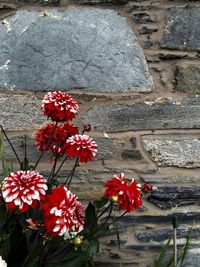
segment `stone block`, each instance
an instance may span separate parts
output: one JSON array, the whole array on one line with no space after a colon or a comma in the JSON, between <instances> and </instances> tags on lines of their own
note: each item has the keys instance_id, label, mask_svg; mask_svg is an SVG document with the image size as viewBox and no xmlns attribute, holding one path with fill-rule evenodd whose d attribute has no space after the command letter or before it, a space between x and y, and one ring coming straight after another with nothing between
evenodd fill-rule
<instances>
[{"instance_id":1,"label":"stone block","mask_svg":"<svg viewBox=\"0 0 200 267\"><path fill-rule=\"evenodd\" d=\"M114 147L113 142L111 139L105 138L101 137L103 138L98 137L100 138L95 138L93 139L97 142L98 148L97 148L98 150L96 156L94 159L95 160L112 159L116 152L116 148Z\"/></svg>"},{"instance_id":2,"label":"stone block","mask_svg":"<svg viewBox=\"0 0 200 267\"><path fill-rule=\"evenodd\" d=\"M116 152L116 147L113 146L113 143L111 139L103 138L95 138L93 139L97 142L98 148L98 150L96 156L93 160L99 160L112 159ZM34 139L28 136L27 141L27 157L30 162L36 162L39 157L41 153L34 145ZM11 137L10 140L16 151L20 159L23 160L24 156L24 147L22 144L23 136L21 135L22 136ZM7 159L15 163L16 159L16 158L11 148L7 141L5 139L4 144L4 154L6 158ZM50 162L51 157L51 153L49 152L45 152L44 156L42 157L42 161Z\"/></svg>"},{"instance_id":3,"label":"stone block","mask_svg":"<svg viewBox=\"0 0 200 267\"><path fill-rule=\"evenodd\" d=\"M97 92L121 92L129 90L144 91L151 91L153 84L142 50L131 27L127 23L125 18L117 14L114 10L94 8L70 8L61 13L55 9L48 9L43 12L20 10L14 16L4 19L0 25L0 78L0 88L7 88L38 91L46 91L58 89L63 90L68 90L72 88L92 91Z\"/></svg>"},{"instance_id":4,"label":"stone block","mask_svg":"<svg viewBox=\"0 0 200 267\"><path fill-rule=\"evenodd\" d=\"M199 186L191 187L193 186L187 187L176 187L170 186L172 187L166 186L162 186L164 187L160 187L156 190L151 192L150 197L149 195L148 200L156 205L162 209L167 209L180 206L195 205L199 205L200 203L200 196L199 192L200 188Z\"/></svg>"},{"instance_id":5,"label":"stone block","mask_svg":"<svg viewBox=\"0 0 200 267\"><path fill-rule=\"evenodd\" d=\"M197 64L180 64L179 66L178 64L176 75L176 90L179 91L187 93L199 94L200 92L200 66Z\"/></svg>"},{"instance_id":6,"label":"stone block","mask_svg":"<svg viewBox=\"0 0 200 267\"><path fill-rule=\"evenodd\" d=\"M122 159L124 160L128 160L139 161L143 159L142 155L141 154L140 150L136 150L124 149L121 154Z\"/></svg>"},{"instance_id":7,"label":"stone block","mask_svg":"<svg viewBox=\"0 0 200 267\"><path fill-rule=\"evenodd\" d=\"M144 139L143 141L145 150L149 152L154 162L155 162L160 166L174 166L184 168L196 168L200 167L200 140L198 139L184 140L162 140L148 139Z\"/></svg>"},{"instance_id":8,"label":"stone block","mask_svg":"<svg viewBox=\"0 0 200 267\"><path fill-rule=\"evenodd\" d=\"M91 124L96 130L108 132L115 132L147 129L145 130L156 129L173 129L181 128L185 129L196 128L200 128L200 98L196 98L188 99L181 104L177 105L176 102L170 101L163 102L158 104L150 105L143 103L138 103L131 105L120 104L116 103L110 104L97 105L90 109L86 114L84 118L85 122Z\"/></svg>"},{"instance_id":9,"label":"stone block","mask_svg":"<svg viewBox=\"0 0 200 267\"><path fill-rule=\"evenodd\" d=\"M146 23L152 23L156 21L152 18L151 18L149 14L145 12L140 12L142 13L137 13L133 14L133 18L134 22L139 23L145 24Z\"/></svg>"},{"instance_id":10,"label":"stone block","mask_svg":"<svg viewBox=\"0 0 200 267\"><path fill-rule=\"evenodd\" d=\"M161 242L167 240L173 236L173 229L163 228L158 229L160 230L152 230L154 229L144 231L142 232L138 232L136 235L138 240L142 242L148 242L152 241ZM177 231L177 237L178 239L183 238L187 238L188 234L188 229L180 228L178 228ZM192 230L192 238L199 239L200 237L200 230L196 228Z\"/></svg>"},{"instance_id":11,"label":"stone block","mask_svg":"<svg viewBox=\"0 0 200 267\"><path fill-rule=\"evenodd\" d=\"M3 127L4 128L10 130L29 130L36 129L42 126L40 125L45 122L45 118L42 115L41 108L41 104L39 100L35 97L33 95L11 94L0 94L0 123Z\"/></svg>"},{"instance_id":12,"label":"stone block","mask_svg":"<svg viewBox=\"0 0 200 267\"><path fill-rule=\"evenodd\" d=\"M176 7L169 8L167 12L166 19L165 33L161 41L161 47L165 48L185 50L193 50L200 51L200 6L188 6L182 7L178 6Z\"/></svg>"}]
</instances>

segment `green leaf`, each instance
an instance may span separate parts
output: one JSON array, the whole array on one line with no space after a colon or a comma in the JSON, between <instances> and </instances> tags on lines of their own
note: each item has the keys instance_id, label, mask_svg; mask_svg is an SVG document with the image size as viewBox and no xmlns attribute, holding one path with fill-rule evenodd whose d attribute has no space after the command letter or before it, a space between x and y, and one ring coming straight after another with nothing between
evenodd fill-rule
<instances>
[{"instance_id":1,"label":"green leaf","mask_svg":"<svg viewBox=\"0 0 200 267\"><path fill-rule=\"evenodd\" d=\"M86 209L85 216L85 226L86 230L90 231L95 232L97 228L97 218L96 214L95 207L90 201Z\"/></svg>"},{"instance_id":2,"label":"green leaf","mask_svg":"<svg viewBox=\"0 0 200 267\"><path fill-rule=\"evenodd\" d=\"M100 223L102 224L98 224L98 229L96 234L95 235L96 237L100 237L105 235L109 230L109 223Z\"/></svg>"},{"instance_id":3,"label":"green leaf","mask_svg":"<svg viewBox=\"0 0 200 267\"><path fill-rule=\"evenodd\" d=\"M186 243L183 248L183 255L182 253L180 260L179 258L178 263L180 263L180 267L182 266L184 260L189 248L190 242L192 238L192 230L193 232L192 225L189 229L188 236L186 242Z\"/></svg>"},{"instance_id":4,"label":"green leaf","mask_svg":"<svg viewBox=\"0 0 200 267\"><path fill-rule=\"evenodd\" d=\"M99 250L99 243L98 238L97 238L93 236L93 237L86 240L84 240L83 245L82 243L81 250L82 250L87 253L87 256L88 254L89 258L93 258Z\"/></svg>"},{"instance_id":5,"label":"green leaf","mask_svg":"<svg viewBox=\"0 0 200 267\"><path fill-rule=\"evenodd\" d=\"M157 261L156 262L155 267L163 267L163 261L169 247L171 239L170 238L162 250Z\"/></svg>"},{"instance_id":6,"label":"green leaf","mask_svg":"<svg viewBox=\"0 0 200 267\"><path fill-rule=\"evenodd\" d=\"M108 198L107 200L104 196L99 200L97 200L93 201L93 206L94 204L95 208L99 208L98 209L103 207L103 205L104 207L106 203L107 205L108 200Z\"/></svg>"},{"instance_id":7,"label":"green leaf","mask_svg":"<svg viewBox=\"0 0 200 267\"><path fill-rule=\"evenodd\" d=\"M85 267L88 262L90 262L90 260L84 252L80 250L76 250L78 251L73 251L67 252L66 256L62 260L61 258L53 261L53 260L44 265L46 266L44 267L53 267L57 266L62 267Z\"/></svg>"},{"instance_id":8,"label":"green leaf","mask_svg":"<svg viewBox=\"0 0 200 267\"><path fill-rule=\"evenodd\" d=\"M4 260L5 258L6 262L11 248L11 245L10 234L3 234L5 235L1 235L0 248L0 254Z\"/></svg>"},{"instance_id":9,"label":"green leaf","mask_svg":"<svg viewBox=\"0 0 200 267\"><path fill-rule=\"evenodd\" d=\"M168 262L166 263L165 267L171 267L174 263L174 254L172 254L169 258Z\"/></svg>"}]
</instances>

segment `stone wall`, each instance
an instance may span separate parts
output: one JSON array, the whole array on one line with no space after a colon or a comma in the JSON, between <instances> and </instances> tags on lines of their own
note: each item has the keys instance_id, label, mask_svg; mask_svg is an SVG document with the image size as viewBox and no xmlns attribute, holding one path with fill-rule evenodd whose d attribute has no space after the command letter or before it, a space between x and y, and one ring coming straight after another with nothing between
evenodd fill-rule
<instances>
[{"instance_id":1,"label":"stone wall","mask_svg":"<svg viewBox=\"0 0 200 267\"><path fill-rule=\"evenodd\" d=\"M0 122L7 130L11 139L20 153L21 148L18 138L26 132L30 137L28 146L32 147L32 132L45 122L41 117L40 103L45 91L57 89L66 90L76 98L80 105L78 125L83 121L92 124L94 131L90 134L97 140L99 151L96 160L89 164L80 166L76 175L73 189L82 200L97 197L102 189L102 183L113 175L123 171L128 178L137 178L142 181L152 182L158 188L140 210L119 221L121 233L121 250L117 249L115 235L111 234L102 241L102 249L97 261L96 266L151 266L166 240L171 236L171 213L180 213L183 222L178 233L180 246L187 234L186 229L195 221L191 250L184 266L199 266L200 231L198 227L200 219L199 207L200 199L199 195L200 177L199 173L200 161L200 96L200 59L200 1L137 0L133 1L97 0L63 1L56 5L39 5L5 0L0 2L0 88ZM48 171L49 163L46 157L39 167L44 172ZM29 154L34 161L38 158L38 152L31 149ZM64 177L70 167L70 162L63 169L61 176ZM7 158L11 157L6 143L7 152Z\"/></svg>"}]
</instances>

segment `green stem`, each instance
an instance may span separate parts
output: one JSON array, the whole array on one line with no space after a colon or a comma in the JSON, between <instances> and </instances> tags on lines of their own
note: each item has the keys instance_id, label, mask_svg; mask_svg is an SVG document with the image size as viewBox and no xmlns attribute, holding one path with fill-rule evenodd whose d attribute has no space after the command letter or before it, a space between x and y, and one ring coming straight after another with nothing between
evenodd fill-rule
<instances>
[{"instance_id":1,"label":"green stem","mask_svg":"<svg viewBox=\"0 0 200 267\"><path fill-rule=\"evenodd\" d=\"M58 159L56 157L54 160L54 164L50 173L48 180L49 182L52 178L53 179L56 167Z\"/></svg>"},{"instance_id":2,"label":"green stem","mask_svg":"<svg viewBox=\"0 0 200 267\"><path fill-rule=\"evenodd\" d=\"M97 220L98 219L112 206L112 203L111 203L97 216Z\"/></svg>"},{"instance_id":3,"label":"green stem","mask_svg":"<svg viewBox=\"0 0 200 267\"><path fill-rule=\"evenodd\" d=\"M77 156L73 169L71 171L64 184L64 186L67 182L69 180L67 188L69 189L73 176L75 172L76 167L78 166L79 159Z\"/></svg>"},{"instance_id":4,"label":"green stem","mask_svg":"<svg viewBox=\"0 0 200 267\"><path fill-rule=\"evenodd\" d=\"M62 162L57 170L52 177L52 179L57 175L65 162L67 160L68 156L66 156Z\"/></svg>"},{"instance_id":5,"label":"green stem","mask_svg":"<svg viewBox=\"0 0 200 267\"><path fill-rule=\"evenodd\" d=\"M22 267L25 267L31 256L33 251L37 245L39 241L40 232L38 229L38 231L35 238L33 242L32 248L31 248L29 253L25 259L22 265Z\"/></svg>"},{"instance_id":6,"label":"green stem","mask_svg":"<svg viewBox=\"0 0 200 267\"><path fill-rule=\"evenodd\" d=\"M110 208L110 210L108 216L107 215L106 219L102 225L98 228L94 234L97 234L106 224L110 218L113 208L113 203L112 203L106 208ZM106 211L105 209L104 213ZM102 214L103 216L103 213Z\"/></svg>"},{"instance_id":7,"label":"green stem","mask_svg":"<svg viewBox=\"0 0 200 267\"><path fill-rule=\"evenodd\" d=\"M6 133L1 125L0 126L0 127L3 133L11 148L20 166L20 169L22 169L22 162L21 162L17 153L11 142Z\"/></svg>"},{"instance_id":8,"label":"green stem","mask_svg":"<svg viewBox=\"0 0 200 267\"><path fill-rule=\"evenodd\" d=\"M27 170L28 166L27 151L27 137L28 136L24 135L24 162L23 166L24 164L23 169L26 170Z\"/></svg>"}]
</instances>

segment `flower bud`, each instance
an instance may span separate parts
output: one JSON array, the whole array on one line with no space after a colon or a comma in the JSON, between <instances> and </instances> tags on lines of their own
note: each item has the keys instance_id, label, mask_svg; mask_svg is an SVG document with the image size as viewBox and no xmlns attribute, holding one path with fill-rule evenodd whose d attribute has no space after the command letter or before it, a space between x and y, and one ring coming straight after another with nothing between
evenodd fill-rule
<instances>
[{"instance_id":1,"label":"flower bud","mask_svg":"<svg viewBox=\"0 0 200 267\"><path fill-rule=\"evenodd\" d=\"M118 201L118 196L112 196L111 198L112 202L117 203Z\"/></svg>"},{"instance_id":2,"label":"flower bud","mask_svg":"<svg viewBox=\"0 0 200 267\"><path fill-rule=\"evenodd\" d=\"M144 183L142 186L142 192L144 193L148 193L152 191L153 190L153 186L149 183Z\"/></svg>"},{"instance_id":3,"label":"flower bud","mask_svg":"<svg viewBox=\"0 0 200 267\"><path fill-rule=\"evenodd\" d=\"M73 241L73 244L77 247L81 246L81 245L83 241L83 237L81 236L76 236Z\"/></svg>"},{"instance_id":4,"label":"flower bud","mask_svg":"<svg viewBox=\"0 0 200 267\"><path fill-rule=\"evenodd\" d=\"M90 124L86 124L85 126L84 124L84 131L88 132L91 131L91 127L92 128Z\"/></svg>"}]
</instances>

